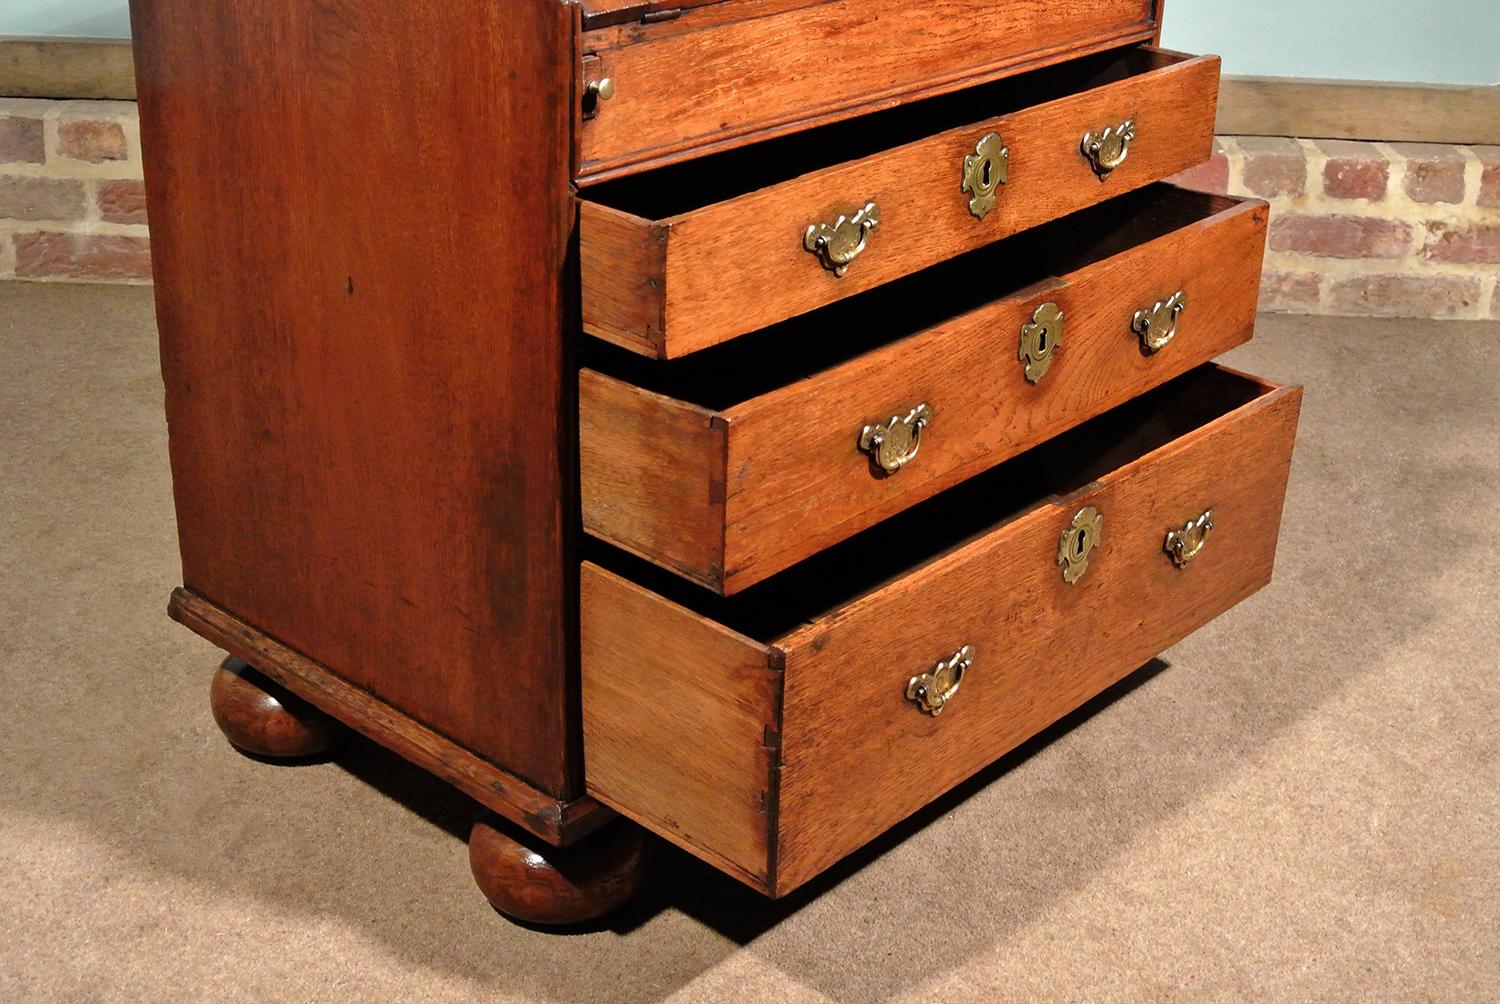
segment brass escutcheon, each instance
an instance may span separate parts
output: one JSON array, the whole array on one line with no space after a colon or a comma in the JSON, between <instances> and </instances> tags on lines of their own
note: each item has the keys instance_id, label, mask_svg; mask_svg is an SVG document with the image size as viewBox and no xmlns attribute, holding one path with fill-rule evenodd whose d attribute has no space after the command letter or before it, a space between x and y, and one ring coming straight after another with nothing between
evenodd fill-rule
<instances>
[{"instance_id":1,"label":"brass escutcheon","mask_svg":"<svg viewBox=\"0 0 1500 1004\"><path fill-rule=\"evenodd\" d=\"M931 670L911 678L906 687L906 698L917 704L920 710L934 717L940 716L948 704L957 694L965 674L974 662L974 649L970 646L964 646L948 660L939 660Z\"/></svg>"},{"instance_id":2,"label":"brass escutcheon","mask_svg":"<svg viewBox=\"0 0 1500 1004\"><path fill-rule=\"evenodd\" d=\"M894 416L885 422L863 426L858 438L858 448L870 455L873 470L876 476L889 476L895 474L917 457L921 444L922 430L932 422L933 412L928 404L921 403L905 416Z\"/></svg>"},{"instance_id":3,"label":"brass escutcheon","mask_svg":"<svg viewBox=\"0 0 1500 1004\"><path fill-rule=\"evenodd\" d=\"M1101 181L1106 181L1112 173L1125 163L1130 151L1130 145L1137 135L1137 128L1133 119L1097 132L1088 132L1082 138L1081 151Z\"/></svg>"},{"instance_id":4,"label":"brass escutcheon","mask_svg":"<svg viewBox=\"0 0 1500 1004\"><path fill-rule=\"evenodd\" d=\"M979 141L974 154L964 157L962 191L970 194L969 210L976 218L982 219L996 206L998 187L1008 182L1008 164L1010 152L999 134L991 133Z\"/></svg>"},{"instance_id":5,"label":"brass escutcheon","mask_svg":"<svg viewBox=\"0 0 1500 1004\"><path fill-rule=\"evenodd\" d=\"M1195 519L1187 522L1183 527L1169 531L1166 536L1163 548L1178 569L1183 569L1201 553L1214 526L1214 509L1209 509Z\"/></svg>"},{"instance_id":6,"label":"brass escutcheon","mask_svg":"<svg viewBox=\"0 0 1500 1004\"><path fill-rule=\"evenodd\" d=\"M1036 385L1045 376L1062 344L1065 314L1055 302L1047 302L1038 307L1030 321L1022 326L1020 338L1019 360L1025 364L1025 379Z\"/></svg>"},{"instance_id":7,"label":"brass escutcheon","mask_svg":"<svg viewBox=\"0 0 1500 1004\"><path fill-rule=\"evenodd\" d=\"M1061 533L1057 563L1063 567L1062 579L1069 585L1076 584L1088 570L1090 555L1099 544L1102 536L1103 517L1095 507L1089 506L1080 510L1074 517L1069 527Z\"/></svg>"},{"instance_id":8,"label":"brass escutcheon","mask_svg":"<svg viewBox=\"0 0 1500 1004\"><path fill-rule=\"evenodd\" d=\"M1140 337L1143 351L1150 356L1165 348L1176 337L1179 320L1186 305L1185 291L1178 291L1164 301L1159 301L1147 310L1139 310L1133 315L1131 330Z\"/></svg>"},{"instance_id":9,"label":"brass escutcheon","mask_svg":"<svg viewBox=\"0 0 1500 1004\"><path fill-rule=\"evenodd\" d=\"M818 223L808 227L803 238L804 248L819 258L824 268L840 278L845 276L851 263L866 250L870 233L880 224L880 210L878 204L873 201L851 216L840 215L833 223Z\"/></svg>"}]
</instances>

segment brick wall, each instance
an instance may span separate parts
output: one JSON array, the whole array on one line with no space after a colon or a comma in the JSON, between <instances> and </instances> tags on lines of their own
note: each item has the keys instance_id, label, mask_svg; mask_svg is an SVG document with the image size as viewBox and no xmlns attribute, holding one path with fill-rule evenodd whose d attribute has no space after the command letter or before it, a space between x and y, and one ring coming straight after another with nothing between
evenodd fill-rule
<instances>
[{"instance_id":1,"label":"brick wall","mask_svg":"<svg viewBox=\"0 0 1500 1004\"><path fill-rule=\"evenodd\" d=\"M1500 316L1500 149L1225 136L1213 161L1178 180L1206 188L1269 199L1274 210L1264 283L1263 309L1303 313L1479 318ZM0 278L135 282L150 281L149 242L142 189L137 118L132 102L44 101L0 98Z\"/></svg>"},{"instance_id":2,"label":"brick wall","mask_svg":"<svg viewBox=\"0 0 1500 1004\"><path fill-rule=\"evenodd\" d=\"M1179 180L1204 188L1266 198L1273 208L1261 309L1314 314L1500 319L1496 280L1500 273L1500 148L1225 136L1213 161Z\"/></svg>"},{"instance_id":3,"label":"brick wall","mask_svg":"<svg viewBox=\"0 0 1500 1004\"><path fill-rule=\"evenodd\" d=\"M139 129L134 102L54 101L0 98L0 278L87 281L150 282L149 242L139 152Z\"/></svg>"}]
</instances>

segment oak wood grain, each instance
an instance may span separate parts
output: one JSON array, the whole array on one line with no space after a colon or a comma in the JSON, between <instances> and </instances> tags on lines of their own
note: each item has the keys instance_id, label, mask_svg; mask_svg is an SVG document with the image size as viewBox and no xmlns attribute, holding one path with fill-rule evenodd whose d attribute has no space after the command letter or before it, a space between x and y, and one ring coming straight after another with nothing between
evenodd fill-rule
<instances>
[{"instance_id":1,"label":"oak wood grain","mask_svg":"<svg viewBox=\"0 0 1500 1004\"><path fill-rule=\"evenodd\" d=\"M1242 405L1179 429L1186 416L1165 414L1166 444L1134 456L1064 497L1043 498L955 549L933 555L904 573L769 639L737 634L683 605L591 564L584 569L584 699L591 794L770 895L785 895L848 853L1077 707L1182 637L1266 584L1271 574L1301 394L1209 367L1197 377L1230 385ZM925 715L905 698L906 681L968 644L977 657L955 700L939 719ZM1079 584L1065 585L1055 559L1060 535L1078 510L1092 504L1104 514L1106 529ZM1167 532L1212 507L1217 526L1201 556L1178 570L1162 549ZM777 759L770 760L763 726L774 730ZM643 687L653 698L650 713L641 711ZM780 664L781 690L767 675ZM765 771L779 763L770 787Z\"/></svg>"},{"instance_id":2,"label":"oak wood grain","mask_svg":"<svg viewBox=\"0 0 1500 1004\"><path fill-rule=\"evenodd\" d=\"M741 402L709 410L587 370L581 375L583 520L590 533L633 551L725 595L736 593L837 542L1241 344L1252 334L1267 220L1264 203L1188 193L1163 187L1160 201L1141 205L1182 216L1178 228L817 373ZM894 477L877 477L856 442L863 426L926 403L934 413L917 458ZM1063 345L1039 385L1028 382L1018 355L1020 328L1048 301L1064 309ZM1174 342L1155 356L1144 354L1130 324L1134 313L1179 291L1189 299Z\"/></svg>"},{"instance_id":3,"label":"oak wood grain","mask_svg":"<svg viewBox=\"0 0 1500 1004\"><path fill-rule=\"evenodd\" d=\"M630 31L611 29L585 34L583 46L602 60L602 73L616 80L617 94L602 113L584 124L579 139L583 175L597 176L661 161L755 133L767 134L951 89L1112 46L1151 39L1155 33L1148 0L1017 0L998 6L990 0L942 0L916 5L890 0L843 0L800 6L766 0L701 7L661 26Z\"/></svg>"},{"instance_id":4,"label":"oak wood grain","mask_svg":"<svg viewBox=\"0 0 1500 1004\"><path fill-rule=\"evenodd\" d=\"M407 716L563 801L581 794L568 548L577 489L562 447L575 436L576 406L564 332L576 329L569 174L574 9L549 0L484 4L390 0L240 0L234 4L135 0L133 26L174 489L186 586Z\"/></svg>"},{"instance_id":5,"label":"oak wood grain","mask_svg":"<svg viewBox=\"0 0 1500 1004\"><path fill-rule=\"evenodd\" d=\"M1210 152L1219 60L1166 56L1163 66L1010 114L979 122L661 220L584 211L580 230L585 330L645 354L676 358L863 291L1168 176L1204 160ZM807 226L852 213L874 200L882 216L866 250L839 279L801 245ZM982 220L976 219L961 188L963 159L991 132L999 133L1010 148L1009 182L1002 188L998 207ZM1134 118L1139 134L1126 163L1102 183L1079 148L1083 134ZM663 271L633 272L656 262L642 253L616 257L591 245L643 245L664 234L665 252ZM633 242L619 232L628 222L638 231Z\"/></svg>"}]
</instances>

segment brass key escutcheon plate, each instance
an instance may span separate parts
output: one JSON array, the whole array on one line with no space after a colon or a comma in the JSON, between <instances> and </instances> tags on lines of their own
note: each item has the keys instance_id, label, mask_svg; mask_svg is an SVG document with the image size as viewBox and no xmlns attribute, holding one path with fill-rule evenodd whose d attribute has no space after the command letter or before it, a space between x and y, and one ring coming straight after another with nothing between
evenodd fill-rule
<instances>
[{"instance_id":1,"label":"brass key escutcheon plate","mask_svg":"<svg viewBox=\"0 0 1500 1004\"><path fill-rule=\"evenodd\" d=\"M1088 570L1090 556L1100 543L1102 536L1103 516L1096 507L1089 506L1080 510L1074 517L1070 525L1061 535L1056 563L1063 567L1062 578L1067 585L1075 585Z\"/></svg>"},{"instance_id":2,"label":"brass key escutcheon plate","mask_svg":"<svg viewBox=\"0 0 1500 1004\"><path fill-rule=\"evenodd\" d=\"M984 219L996 206L999 186L1008 183L1008 168L1010 152L999 134L991 133L980 140L974 153L964 157L962 191L971 195L969 210L978 219Z\"/></svg>"},{"instance_id":3,"label":"brass key escutcheon plate","mask_svg":"<svg viewBox=\"0 0 1500 1004\"><path fill-rule=\"evenodd\" d=\"M1035 385L1045 376L1062 344L1065 315L1060 306L1052 301L1038 307L1030 321L1022 326L1020 338L1019 359L1025 366L1024 374L1027 381Z\"/></svg>"},{"instance_id":4,"label":"brass key escutcheon plate","mask_svg":"<svg viewBox=\"0 0 1500 1004\"><path fill-rule=\"evenodd\" d=\"M949 659L939 660L930 671L911 677L906 688L906 698L916 704L920 710L934 717L940 716L949 703L958 693L964 676L975 660L972 646L964 646Z\"/></svg>"}]
</instances>

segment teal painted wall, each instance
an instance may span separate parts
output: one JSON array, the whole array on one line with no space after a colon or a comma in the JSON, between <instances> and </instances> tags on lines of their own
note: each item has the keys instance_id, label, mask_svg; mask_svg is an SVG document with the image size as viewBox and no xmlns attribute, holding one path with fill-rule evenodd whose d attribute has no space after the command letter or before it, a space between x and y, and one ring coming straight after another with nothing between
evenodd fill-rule
<instances>
[{"instance_id":1,"label":"teal painted wall","mask_svg":"<svg viewBox=\"0 0 1500 1004\"><path fill-rule=\"evenodd\" d=\"M1163 44L1176 50L1223 55L1226 74L1336 78L1466 84L1500 83L1500 0L1258 0L1254 2L1215 0L1167 0Z\"/></svg>"},{"instance_id":2,"label":"teal painted wall","mask_svg":"<svg viewBox=\"0 0 1500 1004\"><path fill-rule=\"evenodd\" d=\"M1500 0L1233 0L1168 0L1164 44L1184 51L1217 53L1225 57L1225 72L1238 74L1342 78L1477 84L1500 82ZM0 0L0 35L128 37L129 31L126 0Z\"/></svg>"}]
</instances>

